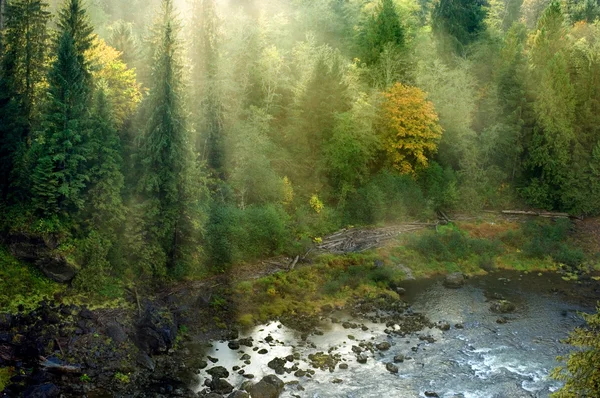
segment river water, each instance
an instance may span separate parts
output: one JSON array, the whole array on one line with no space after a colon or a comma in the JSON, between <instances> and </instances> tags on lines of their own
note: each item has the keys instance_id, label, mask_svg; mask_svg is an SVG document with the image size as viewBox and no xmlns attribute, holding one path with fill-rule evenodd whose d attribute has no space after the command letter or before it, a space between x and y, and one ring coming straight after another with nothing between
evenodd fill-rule
<instances>
[{"instance_id":1,"label":"river water","mask_svg":"<svg viewBox=\"0 0 600 398\"><path fill-rule=\"evenodd\" d=\"M348 370L336 368L334 372L317 370L313 377L295 377L292 372L279 376L287 385L282 397L343 398L425 397L425 392L434 392L442 397L487 398L547 397L561 385L549 377L550 371L558 365L556 357L567 353L572 348L560 342L574 328L583 324L578 312L593 312L595 293L591 287L582 295L575 284L563 281L556 275L522 275L510 272L471 278L461 289L446 289L439 278L407 282L405 300L411 304L413 311L424 313L432 322L445 321L453 326L447 331L426 328L414 335L403 337L384 333L385 325L351 318L341 313L335 317L363 324L368 330L343 328L341 324L325 319L320 327L324 335L312 335L304 342L296 332L276 322L256 327L244 334L254 338L254 347L231 351L225 342L214 342L205 354L218 359L217 365L226 367L232 374L227 380L237 388L244 382L244 378L231 370L236 365L255 376L254 381L274 372L266 364L273 358L296 354L295 364L301 369L312 369L306 360L309 354L323 351L340 355ZM370 352L367 364L359 364L350 348L362 341L376 343L386 341L391 344L390 350ZM490 297L501 297L515 303L516 311L506 315L506 324L497 323L499 315L490 311ZM411 358L397 364L398 374L387 372L385 365L399 354ZM252 356L248 366L239 360L243 352ZM207 374L202 370L196 390L200 391ZM436 340L432 343L421 340L418 336L431 336ZM255 350L266 348L269 353L261 355ZM264 341L269 335L274 339L270 342Z\"/></svg>"}]
</instances>

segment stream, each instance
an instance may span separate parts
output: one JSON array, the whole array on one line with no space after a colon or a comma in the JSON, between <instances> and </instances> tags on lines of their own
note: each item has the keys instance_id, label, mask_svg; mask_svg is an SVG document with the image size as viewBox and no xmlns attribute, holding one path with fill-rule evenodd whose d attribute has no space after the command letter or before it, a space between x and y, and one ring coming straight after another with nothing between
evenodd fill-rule
<instances>
[{"instance_id":1,"label":"stream","mask_svg":"<svg viewBox=\"0 0 600 398\"><path fill-rule=\"evenodd\" d=\"M253 328L239 337L253 337L253 346L231 350L226 342L214 341L204 354L218 360L200 372L195 390L200 392L204 387L204 380L211 377L205 372L213 366L223 366L231 373L227 380L238 389L251 373L255 382L275 371L267 365L272 359L295 355L293 360L286 363L285 367L304 370L313 369L314 375L297 377L290 371L278 376L287 384L281 397L346 398L423 397L427 396L475 398L526 397L547 397L562 385L549 377L550 371L558 365L557 356L567 354L571 348L561 342L572 329L583 324L578 312L593 312L597 290L589 295L572 293L579 288L575 283L563 281L558 275L520 274L516 272L497 272L483 276L470 278L461 289L444 288L441 278L409 281L402 286L407 290L403 298L411 305L412 311L424 314L433 322L446 321L451 327L446 332L434 326L404 337L385 333L385 324L352 318L342 311L324 319L318 329L324 333L312 334L305 340L295 331L275 322ZM308 356L318 352L339 354L335 371L315 369L309 363ZM361 342L390 343L390 349L369 351L367 363L358 363L352 348ZM502 315L489 311L492 298L504 298L517 305L514 312ZM394 357L402 354L405 358L404 362L396 361L397 373L386 370L386 364L394 362ZM357 323L362 327L350 328L342 326L344 321ZM239 360L244 353L250 355L250 364ZM239 365L246 377L231 369ZM341 369L338 364L347 364L347 369ZM269 352L258 354L262 348ZM503 317L506 323L496 322Z\"/></svg>"}]
</instances>

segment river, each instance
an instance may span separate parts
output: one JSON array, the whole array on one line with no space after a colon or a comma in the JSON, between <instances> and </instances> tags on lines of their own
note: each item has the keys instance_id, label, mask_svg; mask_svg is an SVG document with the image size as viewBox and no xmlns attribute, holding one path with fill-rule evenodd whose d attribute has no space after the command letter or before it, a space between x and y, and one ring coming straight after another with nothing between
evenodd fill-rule
<instances>
[{"instance_id":1,"label":"river","mask_svg":"<svg viewBox=\"0 0 600 398\"><path fill-rule=\"evenodd\" d=\"M557 274L523 275L516 272L500 272L472 278L460 289L445 289L440 278L405 282L405 300L411 304L412 311L423 313L433 322L446 321L452 326L445 332L437 328L427 328L413 335L403 337L385 334L385 324L351 318L341 311L332 318L360 323L364 328L348 329L326 317L319 327L323 334L309 336L307 340L302 340L299 333L276 322L255 327L242 335L254 338L253 347L242 347L238 350L230 350L226 342L214 342L205 354L219 360L214 366L223 366L230 371L229 382L238 389L246 379L231 369L239 365L244 373L254 375L254 381L274 372L266 364L274 358L296 354L296 359L285 366L311 370L307 358L310 353L322 352L340 355L341 362L348 365L348 369L316 370L312 377L297 377L291 372L279 376L287 385L281 397L342 398L426 397L425 392L434 393L441 397L488 398L547 397L561 385L548 375L559 363L555 357L568 353L571 348L561 342L573 328L583 323L578 311L593 312L598 290L597 283L584 291L572 282L565 282ZM351 347L362 342L390 342L390 350L375 350L364 364L358 363ZM501 297L516 304L516 310L510 314L500 315L490 311L490 299ZM401 354L408 358L396 364L399 373L388 372L385 365ZM200 392L207 377L205 370L200 372L196 390ZM243 352L251 355L250 365L239 360ZM428 342L418 337L431 336L436 342ZM264 348L269 352L262 355L256 351ZM503 315L507 323L497 322Z\"/></svg>"}]
</instances>

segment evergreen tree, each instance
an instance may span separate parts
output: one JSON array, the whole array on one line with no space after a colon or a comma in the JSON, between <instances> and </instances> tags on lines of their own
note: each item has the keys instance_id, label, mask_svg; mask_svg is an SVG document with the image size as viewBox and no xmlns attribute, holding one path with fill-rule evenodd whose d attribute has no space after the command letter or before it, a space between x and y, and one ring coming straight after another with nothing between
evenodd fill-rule
<instances>
[{"instance_id":1,"label":"evergreen tree","mask_svg":"<svg viewBox=\"0 0 600 398\"><path fill-rule=\"evenodd\" d=\"M124 184L124 178L121 170L122 164L120 140L106 92L106 88L101 86L96 91L91 124L92 133L90 141L90 178L88 195L88 222L91 229L98 229L113 239L119 226L125 219L121 194Z\"/></svg>"},{"instance_id":2,"label":"evergreen tree","mask_svg":"<svg viewBox=\"0 0 600 398\"><path fill-rule=\"evenodd\" d=\"M567 184L571 166L573 145L577 142L574 129L575 113L575 93L571 80L566 52L567 44L563 37L565 35L564 18L559 2L552 2L539 20L537 30L530 38L531 44L529 55L531 91L535 93L534 107L537 118L537 126L534 130L528 145L526 164L530 181L523 191L528 199L533 205L544 208L559 208L565 205L560 199Z\"/></svg>"},{"instance_id":3,"label":"evergreen tree","mask_svg":"<svg viewBox=\"0 0 600 398\"><path fill-rule=\"evenodd\" d=\"M25 154L31 140L31 132L39 121L39 110L37 106L41 96L41 84L44 79L48 40L47 23L49 16L46 2L39 0L15 0L7 5L3 15L5 26L2 39L4 51L0 66L0 138L0 197L6 197L10 191L14 200L23 200L27 193L26 159Z\"/></svg>"},{"instance_id":4,"label":"evergreen tree","mask_svg":"<svg viewBox=\"0 0 600 398\"><path fill-rule=\"evenodd\" d=\"M90 150L89 111L91 88L91 77L84 52L91 47L92 29L78 0L69 0L61 11L57 47L57 57L48 76L48 102L43 121L43 132L36 142L37 148L33 149L37 156L37 165L34 173L35 179L33 189L34 202L38 210L47 215L57 212L67 212L83 208L85 200L84 190L90 178L89 162Z\"/></svg>"},{"instance_id":5,"label":"evergreen tree","mask_svg":"<svg viewBox=\"0 0 600 398\"><path fill-rule=\"evenodd\" d=\"M156 31L161 33L161 41L156 50L153 62L152 85L145 106L148 119L139 139L139 162L142 173L140 177L138 190L143 200L140 215L143 219L145 245L138 254L141 267L158 275L164 275L168 269L173 270L180 264L184 254L184 243L201 224L198 218L199 201L201 198L199 181L194 164L194 155L191 147L184 109L182 94L184 89L180 56L180 43L178 37L179 25L174 16L172 0L163 0L162 18Z\"/></svg>"},{"instance_id":6,"label":"evergreen tree","mask_svg":"<svg viewBox=\"0 0 600 398\"><path fill-rule=\"evenodd\" d=\"M381 54L387 46L391 45L399 50L403 49L405 42L405 30L400 21L400 19L393 0L381 0L374 14L369 17L359 34L358 41L362 61L369 65L377 63Z\"/></svg>"},{"instance_id":7,"label":"evergreen tree","mask_svg":"<svg viewBox=\"0 0 600 398\"><path fill-rule=\"evenodd\" d=\"M214 0L195 0L193 10L193 19L194 33L192 39L192 50L193 80L192 95L196 102L196 112L195 125L197 133L198 149L203 152L203 157L207 162L209 168L218 179L225 180L224 162L225 164L224 131L222 117L222 107L217 78L219 57L218 48L218 31L219 21Z\"/></svg>"},{"instance_id":8,"label":"evergreen tree","mask_svg":"<svg viewBox=\"0 0 600 398\"><path fill-rule=\"evenodd\" d=\"M449 42L452 47L460 51L475 40L481 32L485 31L485 25L484 21L487 14L485 0L441 0L435 4L432 13L432 29L442 42Z\"/></svg>"}]
</instances>

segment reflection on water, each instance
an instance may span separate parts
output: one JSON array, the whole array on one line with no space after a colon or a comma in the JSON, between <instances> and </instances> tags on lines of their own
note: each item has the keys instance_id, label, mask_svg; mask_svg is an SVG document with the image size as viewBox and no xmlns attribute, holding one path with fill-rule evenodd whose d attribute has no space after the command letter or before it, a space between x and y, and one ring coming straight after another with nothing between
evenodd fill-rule
<instances>
[{"instance_id":1,"label":"reflection on water","mask_svg":"<svg viewBox=\"0 0 600 398\"><path fill-rule=\"evenodd\" d=\"M313 377L295 377L292 372L278 376L286 382L299 381L288 385L281 397L352 397L361 398L378 397L424 397L425 391L435 392L441 397L490 398L511 397L547 397L561 385L547 376L557 364L555 356L566 354L570 348L560 343L574 327L582 324L578 311L593 312L593 301L570 300L555 292L574 288L554 276L520 275L516 273L503 273L470 279L463 288L454 290L444 288L439 280L427 280L406 282L406 300L411 303L415 312L424 312L433 322L442 321L465 326L461 329L454 326L447 332L428 328L415 335L403 338L384 334L385 325L352 319L365 325L368 329L344 329L341 324L326 319L321 326L324 335L311 335L307 341L302 341L299 334L275 322L252 329L246 335L254 338L253 348L243 346L238 350L229 349L226 342L215 342L206 354L219 360L215 365L225 366L231 374L228 381L238 388L246 379L231 369L238 365L245 374L253 374L255 381L274 371L266 365L271 359L297 353L301 359L286 363L287 368L311 369L306 356L320 351L341 354L342 362L349 366L344 370L337 368L335 372L316 370ZM389 351L371 353L366 364L359 364L351 348L361 342L376 342L388 341L392 345ZM487 297L501 297L516 303L517 311L507 315L507 324L497 324L498 315L490 311ZM397 364L399 370L398 374L389 373L384 366L399 354L411 358ZM251 362L248 366L239 360L244 353L251 355ZM420 340L418 335L429 335L435 339L434 344ZM208 374L201 372L199 390ZM344 320L344 314L336 314L336 318ZM267 350L267 354L257 354L263 348Z\"/></svg>"}]
</instances>

